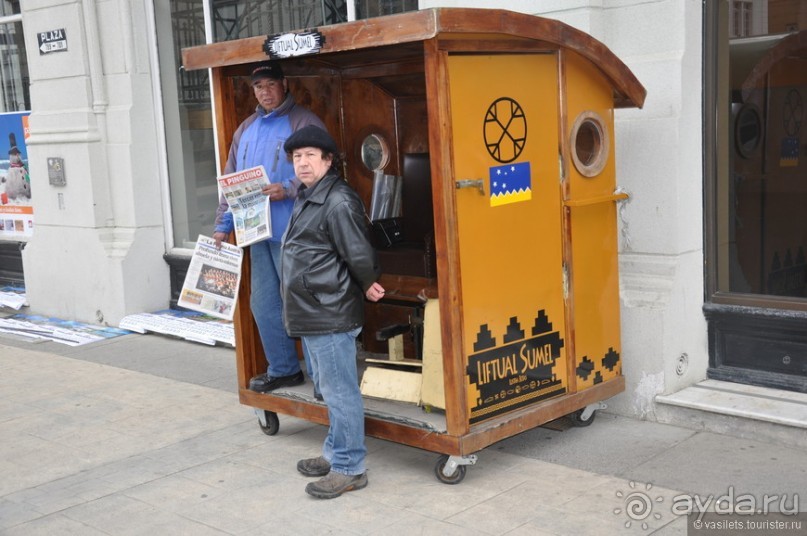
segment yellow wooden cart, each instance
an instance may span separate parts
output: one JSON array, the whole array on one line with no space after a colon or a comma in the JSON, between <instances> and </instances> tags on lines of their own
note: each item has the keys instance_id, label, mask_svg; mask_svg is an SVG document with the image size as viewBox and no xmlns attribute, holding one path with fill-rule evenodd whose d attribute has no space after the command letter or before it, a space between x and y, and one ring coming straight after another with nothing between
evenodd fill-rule
<instances>
[{"instance_id":1,"label":"yellow wooden cart","mask_svg":"<svg viewBox=\"0 0 807 536\"><path fill-rule=\"evenodd\" d=\"M254 109L248 75L254 62L279 58L297 100L319 114L346 154L345 177L371 208L379 180L399 185L400 210L374 222L387 297L366 307L366 322L361 339L367 434L440 453L435 469L438 480L457 484L481 448L566 415L579 425L589 424L604 400L624 390L621 363L617 244L617 203L626 197L616 189L613 112L616 107L642 107L646 91L625 65L599 41L558 21L501 10L443 8L418 11L272 36L249 38L184 49L184 69L210 68L214 90L216 127L223 162L235 127ZM249 276L246 262L235 320L240 402L256 408L264 433L277 434L279 412L326 425L327 408L313 397L311 384L260 395L247 389L249 378L265 371L265 358L249 309Z\"/></svg>"}]
</instances>

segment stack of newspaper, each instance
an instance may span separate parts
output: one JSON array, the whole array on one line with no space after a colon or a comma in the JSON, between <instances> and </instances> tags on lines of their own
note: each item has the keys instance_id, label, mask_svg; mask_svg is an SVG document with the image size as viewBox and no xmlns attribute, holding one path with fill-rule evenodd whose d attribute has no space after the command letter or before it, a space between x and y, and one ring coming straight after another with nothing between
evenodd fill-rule
<instances>
[{"instance_id":1,"label":"stack of newspaper","mask_svg":"<svg viewBox=\"0 0 807 536\"><path fill-rule=\"evenodd\" d=\"M191 341L210 345L214 345L219 342L235 346L234 330L232 322L226 322L198 312L169 309L152 313L142 313L125 316L121 321L118 327L139 333L153 332L182 338Z\"/></svg>"},{"instance_id":2,"label":"stack of newspaper","mask_svg":"<svg viewBox=\"0 0 807 536\"><path fill-rule=\"evenodd\" d=\"M65 320L37 315L16 314L6 318L0 318L0 332L38 340L48 340L71 346L77 346L131 333L127 330L111 327L87 324L81 322Z\"/></svg>"}]
</instances>

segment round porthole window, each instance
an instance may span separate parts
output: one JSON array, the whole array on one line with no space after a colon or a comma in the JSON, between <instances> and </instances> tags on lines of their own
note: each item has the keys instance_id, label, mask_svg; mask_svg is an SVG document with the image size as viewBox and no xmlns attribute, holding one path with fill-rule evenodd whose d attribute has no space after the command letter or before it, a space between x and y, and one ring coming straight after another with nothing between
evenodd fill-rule
<instances>
[{"instance_id":1,"label":"round porthole window","mask_svg":"<svg viewBox=\"0 0 807 536\"><path fill-rule=\"evenodd\" d=\"M581 113L576 119L571 131L571 151L574 164L579 173L586 177L593 177L601 173L607 161L610 147L610 142L608 132L602 119L597 113L590 111Z\"/></svg>"},{"instance_id":2,"label":"round porthole window","mask_svg":"<svg viewBox=\"0 0 807 536\"><path fill-rule=\"evenodd\" d=\"M742 106L737 114L735 122L735 141L737 150L740 155L745 158L750 158L760 144L762 137L762 124L758 108L752 104L746 104Z\"/></svg>"},{"instance_id":3,"label":"round porthole window","mask_svg":"<svg viewBox=\"0 0 807 536\"><path fill-rule=\"evenodd\" d=\"M389 162L389 150L385 140L380 134L370 134L364 138L360 149L362 163L371 171L382 170Z\"/></svg>"}]
</instances>

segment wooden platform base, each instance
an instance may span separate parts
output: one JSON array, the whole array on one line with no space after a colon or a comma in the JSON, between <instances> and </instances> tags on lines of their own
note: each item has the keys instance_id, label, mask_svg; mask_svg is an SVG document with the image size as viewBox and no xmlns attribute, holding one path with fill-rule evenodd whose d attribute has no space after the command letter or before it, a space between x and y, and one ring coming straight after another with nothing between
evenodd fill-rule
<instances>
[{"instance_id":1,"label":"wooden platform base","mask_svg":"<svg viewBox=\"0 0 807 536\"><path fill-rule=\"evenodd\" d=\"M603 401L623 391L625 386L624 377L620 376L578 393L574 393L543 401L488 420L470 427L469 433L457 434L449 430L444 433L436 432L423 424L395 415L369 415L366 411L365 430L367 435L443 454L454 455L466 455L474 453L492 444L574 412L596 402ZM260 394L242 388L239 392L239 399L241 403L255 408L300 418L321 424L328 424L327 407L321 403L278 394Z\"/></svg>"}]
</instances>

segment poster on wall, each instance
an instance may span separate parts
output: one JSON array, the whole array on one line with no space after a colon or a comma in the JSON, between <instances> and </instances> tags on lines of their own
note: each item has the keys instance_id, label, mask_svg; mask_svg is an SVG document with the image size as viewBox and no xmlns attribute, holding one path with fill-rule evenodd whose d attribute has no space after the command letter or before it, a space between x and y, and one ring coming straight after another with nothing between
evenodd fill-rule
<instances>
[{"instance_id":1,"label":"poster on wall","mask_svg":"<svg viewBox=\"0 0 807 536\"><path fill-rule=\"evenodd\" d=\"M0 240L13 240L32 236L34 222L26 141L29 135L28 122L29 112L13 112L9 113L0 113Z\"/></svg>"}]
</instances>

